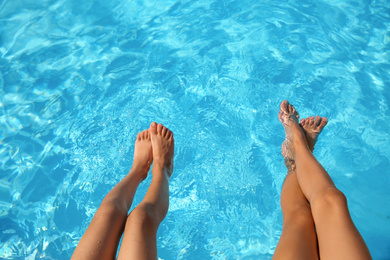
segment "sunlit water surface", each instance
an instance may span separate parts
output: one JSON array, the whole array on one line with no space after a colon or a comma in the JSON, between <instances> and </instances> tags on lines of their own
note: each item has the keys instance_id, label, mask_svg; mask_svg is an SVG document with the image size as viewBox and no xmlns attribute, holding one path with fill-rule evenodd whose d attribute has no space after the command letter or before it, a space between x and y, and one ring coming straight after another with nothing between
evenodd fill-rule
<instances>
[{"instance_id":1,"label":"sunlit water surface","mask_svg":"<svg viewBox=\"0 0 390 260\"><path fill-rule=\"evenodd\" d=\"M390 169L389 105L390 101L390 4L387 0L369 1L335 0L313 1L299 0L265 1L243 0L236 1L110 0L0 0L0 259L69 259L104 196L130 170L136 134L154 121L163 123L175 133L175 170L170 182L170 210L158 233L158 250L160 259L271 259L282 230L282 215L279 202L281 188L286 171L279 149L285 135L277 117L279 104L285 98L295 105L302 117L319 114L330 118L314 153L347 197L352 217L367 243L375 259L390 259ZM150 175L140 186L132 207L141 201L151 181Z\"/></svg>"}]
</instances>

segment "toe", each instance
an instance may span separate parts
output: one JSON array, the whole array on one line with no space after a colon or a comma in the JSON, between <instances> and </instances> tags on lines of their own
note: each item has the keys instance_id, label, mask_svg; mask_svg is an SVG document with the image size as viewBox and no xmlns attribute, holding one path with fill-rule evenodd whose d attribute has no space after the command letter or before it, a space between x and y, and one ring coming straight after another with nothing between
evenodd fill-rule
<instances>
[{"instance_id":1,"label":"toe","mask_svg":"<svg viewBox=\"0 0 390 260\"><path fill-rule=\"evenodd\" d=\"M327 124L328 120L326 117L322 117L321 120L320 127L323 127Z\"/></svg>"},{"instance_id":2,"label":"toe","mask_svg":"<svg viewBox=\"0 0 390 260\"><path fill-rule=\"evenodd\" d=\"M320 123L320 121L321 117L319 116L317 116L315 117L314 126L318 126Z\"/></svg>"},{"instance_id":3,"label":"toe","mask_svg":"<svg viewBox=\"0 0 390 260\"><path fill-rule=\"evenodd\" d=\"M306 121L303 117L300 122L301 125L304 126L306 122Z\"/></svg>"},{"instance_id":4,"label":"toe","mask_svg":"<svg viewBox=\"0 0 390 260\"><path fill-rule=\"evenodd\" d=\"M290 113L294 113L295 111L294 105L293 107L291 104L288 104L288 112Z\"/></svg>"},{"instance_id":5,"label":"toe","mask_svg":"<svg viewBox=\"0 0 390 260\"><path fill-rule=\"evenodd\" d=\"M288 102L289 101L285 101L287 102L287 108L288 107L287 111L288 113L293 115L298 119L299 119L299 115L294 106L289 103Z\"/></svg>"},{"instance_id":6,"label":"toe","mask_svg":"<svg viewBox=\"0 0 390 260\"><path fill-rule=\"evenodd\" d=\"M156 122L152 122L150 126L150 130L152 134L156 134L157 132L157 123Z\"/></svg>"},{"instance_id":7,"label":"toe","mask_svg":"<svg viewBox=\"0 0 390 260\"><path fill-rule=\"evenodd\" d=\"M288 108L289 102L287 100L283 100L281 103L280 108L284 113L288 113Z\"/></svg>"},{"instance_id":8,"label":"toe","mask_svg":"<svg viewBox=\"0 0 390 260\"><path fill-rule=\"evenodd\" d=\"M169 138L172 132L167 128L167 131L165 137L168 138Z\"/></svg>"},{"instance_id":9,"label":"toe","mask_svg":"<svg viewBox=\"0 0 390 260\"><path fill-rule=\"evenodd\" d=\"M309 125L313 125L314 121L314 116L312 116L308 118L308 121Z\"/></svg>"},{"instance_id":10,"label":"toe","mask_svg":"<svg viewBox=\"0 0 390 260\"><path fill-rule=\"evenodd\" d=\"M298 120L299 120L299 114L295 109L294 107L294 109L295 115Z\"/></svg>"},{"instance_id":11,"label":"toe","mask_svg":"<svg viewBox=\"0 0 390 260\"><path fill-rule=\"evenodd\" d=\"M150 139L150 137L149 130L145 130L144 133L144 138L146 139Z\"/></svg>"},{"instance_id":12,"label":"toe","mask_svg":"<svg viewBox=\"0 0 390 260\"><path fill-rule=\"evenodd\" d=\"M162 136L164 136L165 137L167 132L167 128L164 126L163 125L161 132Z\"/></svg>"},{"instance_id":13,"label":"toe","mask_svg":"<svg viewBox=\"0 0 390 260\"><path fill-rule=\"evenodd\" d=\"M158 124L157 127L157 133L160 133L161 134L163 127L163 125L162 124Z\"/></svg>"}]
</instances>

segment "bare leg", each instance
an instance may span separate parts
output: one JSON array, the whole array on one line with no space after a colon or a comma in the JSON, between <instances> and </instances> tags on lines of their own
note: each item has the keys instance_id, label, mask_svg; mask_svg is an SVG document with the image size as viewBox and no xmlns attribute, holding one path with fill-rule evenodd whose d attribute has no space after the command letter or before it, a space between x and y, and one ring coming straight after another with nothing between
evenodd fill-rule
<instances>
[{"instance_id":1,"label":"bare leg","mask_svg":"<svg viewBox=\"0 0 390 260\"><path fill-rule=\"evenodd\" d=\"M312 214L317 232L320 258L324 260L329 259L371 259L367 246L353 223L348 210L346 198L335 186L329 175L313 155L308 146L304 133L298 123L298 121L294 115L295 109L286 101L282 101L279 118L285 129L289 152L296 164L296 169L298 181L303 193L308 200L311 206ZM320 124L320 119L316 124ZM307 123L302 122L304 126Z\"/></svg>"},{"instance_id":2,"label":"bare leg","mask_svg":"<svg viewBox=\"0 0 390 260\"><path fill-rule=\"evenodd\" d=\"M129 208L130 208L137 188L140 182L146 178L152 159L152 148L149 129L138 134L135 145L134 160L132 168L127 176L123 179L106 195L94 216L90 224L75 250L72 259L81 259L85 260L92 259L115 259L116 254L119 241L123 231Z\"/></svg>"},{"instance_id":3,"label":"bare leg","mask_svg":"<svg viewBox=\"0 0 390 260\"><path fill-rule=\"evenodd\" d=\"M318 259L317 241L313 218L311 212L311 208L303 194L298 183L296 172L289 170L284 182L281 195L281 204L283 215L283 227L282 234L274 254L273 259L277 260L284 259L300 259L304 260L309 259ZM287 161L286 165L292 162Z\"/></svg>"},{"instance_id":4,"label":"bare leg","mask_svg":"<svg viewBox=\"0 0 390 260\"><path fill-rule=\"evenodd\" d=\"M173 133L162 125L153 122L150 127L153 155L153 166L152 170L153 178L150 186L142 202L132 211L127 219L122 243L118 257L118 259L157 259L157 251L156 236L158 227L167 214L169 203L169 186L168 181L173 171L173 164L174 144Z\"/></svg>"},{"instance_id":5,"label":"bare leg","mask_svg":"<svg viewBox=\"0 0 390 260\"><path fill-rule=\"evenodd\" d=\"M289 158L289 149L286 147L289 143L283 143L282 148L282 152L288 171L288 173L283 184L281 196L281 204L283 215L283 227L282 234L274 254L274 259L319 259L317 244L317 238L313 219L310 206L299 185L296 173L296 166L294 161ZM304 129L306 139L311 151L313 150L319 134L327 122L324 119L323 123L314 129L306 127L306 130ZM298 115L296 112L295 116L298 120Z\"/></svg>"}]
</instances>

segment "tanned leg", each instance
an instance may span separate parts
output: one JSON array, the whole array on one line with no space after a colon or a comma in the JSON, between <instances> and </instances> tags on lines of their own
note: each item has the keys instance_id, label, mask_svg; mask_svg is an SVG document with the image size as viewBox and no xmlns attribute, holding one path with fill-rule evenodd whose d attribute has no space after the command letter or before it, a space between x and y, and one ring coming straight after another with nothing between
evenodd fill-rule
<instances>
[{"instance_id":1,"label":"tanned leg","mask_svg":"<svg viewBox=\"0 0 390 260\"><path fill-rule=\"evenodd\" d=\"M302 191L305 196L310 203L317 234L320 258L323 260L329 259L334 260L341 259L346 260L350 259L359 260L371 259L367 246L353 223L348 210L346 198L335 186L332 180L326 171L316 159L310 150L303 131L299 125L295 113L295 108L286 101L282 101L279 118L285 129L287 146L290 154L296 165L297 178ZM310 124L306 127L317 127L323 119L311 122L311 120L302 122L303 126Z\"/></svg>"},{"instance_id":2,"label":"tanned leg","mask_svg":"<svg viewBox=\"0 0 390 260\"><path fill-rule=\"evenodd\" d=\"M283 225L282 234L274 254L273 259L277 260L286 259L300 259L304 260L309 259L313 260L318 259L317 241L313 218L311 213L311 209L299 186L295 170L291 170L290 162L286 161L286 165L290 168L284 182L281 195L281 204L283 215Z\"/></svg>"},{"instance_id":3,"label":"tanned leg","mask_svg":"<svg viewBox=\"0 0 390 260\"><path fill-rule=\"evenodd\" d=\"M153 166L152 171L153 177L149 188L142 202L132 211L127 219L123 238L118 258L119 260L126 259L135 259L139 260L146 259L157 259L157 251L156 236L158 227L167 214L169 203L169 186L168 181L173 171L174 140L172 132L161 124L157 125L154 121L150 127L151 138L153 154Z\"/></svg>"},{"instance_id":4,"label":"tanned leg","mask_svg":"<svg viewBox=\"0 0 390 260\"><path fill-rule=\"evenodd\" d=\"M140 182L145 179L150 167L152 159L152 147L149 129L138 134L135 145L134 160L132 168L127 176L123 179L106 195L94 216L90 224L75 250L71 260L81 259L83 260L96 259L115 259L116 254L119 241L122 234L128 213L128 211L131 206L135 192Z\"/></svg>"},{"instance_id":5,"label":"tanned leg","mask_svg":"<svg viewBox=\"0 0 390 260\"><path fill-rule=\"evenodd\" d=\"M282 152L288 172L283 185L281 195L281 206L283 214L283 227L282 234L277 247L273 259L319 259L317 244L317 238L310 205L302 192L298 182L295 163L291 158L290 149L287 148L288 142L284 142L282 146ZM325 119L320 126L319 124L315 129L311 128L305 127L304 131L306 139L311 151L314 151L314 146L322 129L326 124ZM298 113L293 114L297 119L299 118Z\"/></svg>"}]
</instances>

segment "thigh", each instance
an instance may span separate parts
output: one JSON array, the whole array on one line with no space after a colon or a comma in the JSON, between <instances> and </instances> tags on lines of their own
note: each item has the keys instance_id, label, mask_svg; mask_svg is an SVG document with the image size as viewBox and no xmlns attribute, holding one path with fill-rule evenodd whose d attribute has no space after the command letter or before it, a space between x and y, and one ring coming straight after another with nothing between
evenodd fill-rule
<instances>
[{"instance_id":1,"label":"thigh","mask_svg":"<svg viewBox=\"0 0 390 260\"><path fill-rule=\"evenodd\" d=\"M362 237L352 221L348 208L346 198L341 192L334 188L326 192L326 194L322 194L321 198L315 201L312 206L317 233L319 246L320 258L323 260L349 260L363 260L372 259L368 249Z\"/></svg>"},{"instance_id":2,"label":"thigh","mask_svg":"<svg viewBox=\"0 0 390 260\"><path fill-rule=\"evenodd\" d=\"M115 209L115 207L111 205L101 205L95 214L91 222L75 250L71 260L81 259L83 260L106 259L115 259L116 254L120 238L123 231L124 225L127 215Z\"/></svg>"},{"instance_id":3,"label":"thigh","mask_svg":"<svg viewBox=\"0 0 390 260\"><path fill-rule=\"evenodd\" d=\"M293 217L283 223L283 228L281 236L273 257L274 260L290 259L299 260L314 260L319 259L318 256L317 241L314 224L310 211L308 212L299 212Z\"/></svg>"}]
</instances>

